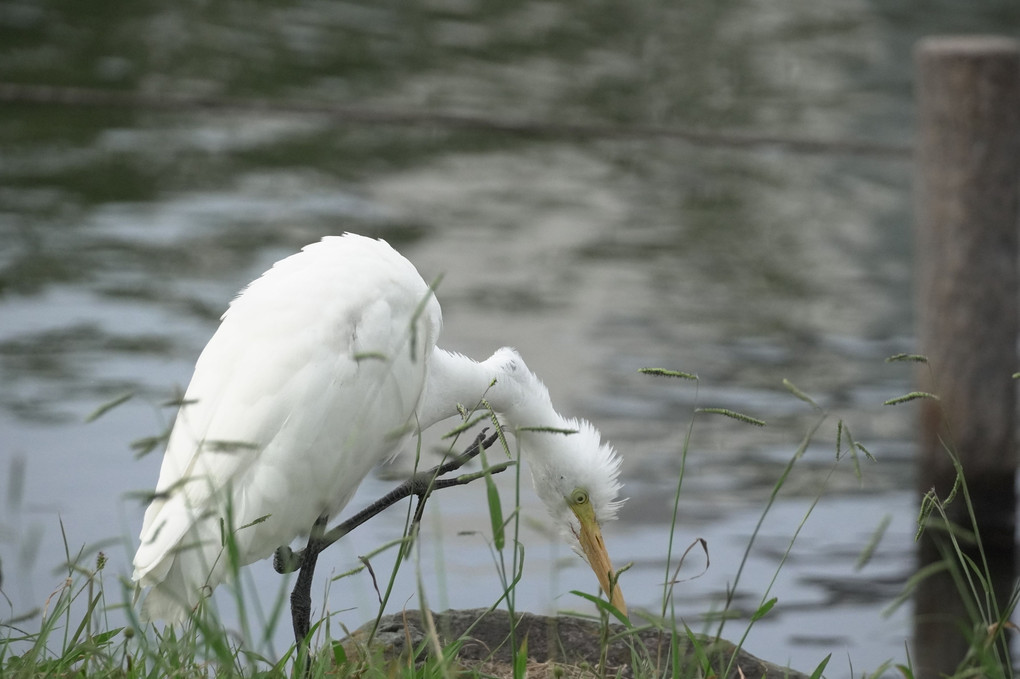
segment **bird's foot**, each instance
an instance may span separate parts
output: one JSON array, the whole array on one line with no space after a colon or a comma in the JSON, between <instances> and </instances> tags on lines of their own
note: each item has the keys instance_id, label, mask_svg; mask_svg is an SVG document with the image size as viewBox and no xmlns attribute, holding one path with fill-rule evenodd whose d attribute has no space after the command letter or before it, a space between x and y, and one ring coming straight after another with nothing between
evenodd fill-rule
<instances>
[{"instance_id":1,"label":"bird's foot","mask_svg":"<svg viewBox=\"0 0 1020 679\"><path fill-rule=\"evenodd\" d=\"M303 550L295 552L288 546L281 546L274 552L273 561L273 566L275 571L280 574L285 574L293 572L297 570L301 567L303 559Z\"/></svg>"}]
</instances>

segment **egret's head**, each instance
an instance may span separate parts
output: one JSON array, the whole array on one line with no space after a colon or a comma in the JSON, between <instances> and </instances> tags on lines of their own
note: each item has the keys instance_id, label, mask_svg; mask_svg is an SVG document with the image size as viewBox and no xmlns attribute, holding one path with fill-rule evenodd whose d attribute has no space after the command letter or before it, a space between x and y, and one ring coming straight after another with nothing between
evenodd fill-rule
<instances>
[{"instance_id":1,"label":"egret's head","mask_svg":"<svg viewBox=\"0 0 1020 679\"><path fill-rule=\"evenodd\" d=\"M559 415L552 406L548 391L515 350L503 347L485 362L496 378L486 395L493 409L504 416L519 441L525 463L531 470L536 491L567 540L587 561L614 605L626 615L626 606L602 538L601 525L615 517L622 500L618 499L620 458L611 445L602 441L599 433L588 421L565 418Z\"/></svg>"},{"instance_id":2,"label":"egret's head","mask_svg":"<svg viewBox=\"0 0 1020 679\"><path fill-rule=\"evenodd\" d=\"M602 537L601 527L605 522L613 520L622 501L618 496L621 485L618 479L620 459L611 445L602 442L599 432L587 421L566 420L563 432L523 430L519 434L537 493L569 542L587 561L613 604L626 615L626 605Z\"/></svg>"}]
</instances>

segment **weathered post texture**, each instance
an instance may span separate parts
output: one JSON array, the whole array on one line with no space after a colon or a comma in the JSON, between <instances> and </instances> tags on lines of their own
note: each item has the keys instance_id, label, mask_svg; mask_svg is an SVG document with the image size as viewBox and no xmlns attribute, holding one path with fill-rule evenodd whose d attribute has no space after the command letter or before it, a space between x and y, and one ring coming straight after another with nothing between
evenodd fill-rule
<instances>
[{"instance_id":1,"label":"weathered post texture","mask_svg":"<svg viewBox=\"0 0 1020 679\"><path fill-rule=\"evenodd\" d=\"M983 545L996 571L994 578L1000 604L1010 592L1014 575L1015 473L1017 462L1015 428L1018 313L1018 215L1020 184L1020 44L1007 38L971 37L925 39L915 50L919 128L916 163L916 280L920 351L930 359L924 368L921 389L938 394L940 401L923 400L920 424L919 490L923 494L933 487L942 499L948 496L956 475L946 447L958 454L971 495ZM926 580L915 600L915 659L920 678L954 670L968 648L963 630L975 631L954 582L948 576ZM921 565L941 560L945 543L930 529L919 547ZM961 497L948 506L953 523L971 526Z\"/></svg>"}]
</instances>

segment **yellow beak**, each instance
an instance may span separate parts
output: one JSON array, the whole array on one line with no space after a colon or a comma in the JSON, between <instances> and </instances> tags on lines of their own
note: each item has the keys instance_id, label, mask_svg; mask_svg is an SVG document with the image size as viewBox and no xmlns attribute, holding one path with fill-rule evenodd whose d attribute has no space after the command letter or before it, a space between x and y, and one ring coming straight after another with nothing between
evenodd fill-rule
<instances>
[{"instance_id":1,"label":"yellow beak","mask_svg":"<svg viewBox=\"0 0 1020 679\"><path fill-rule=\"evenodd\" d=\"M627 617L627 607L619 585L615 581L616 574L612 565L603 541L600 526L589 504L571 506L580 523L580 529L577 537L589 564L599 581L602 590L607 593L611 604L619 610L623 615Z\"/></svg>"}]
</instances>

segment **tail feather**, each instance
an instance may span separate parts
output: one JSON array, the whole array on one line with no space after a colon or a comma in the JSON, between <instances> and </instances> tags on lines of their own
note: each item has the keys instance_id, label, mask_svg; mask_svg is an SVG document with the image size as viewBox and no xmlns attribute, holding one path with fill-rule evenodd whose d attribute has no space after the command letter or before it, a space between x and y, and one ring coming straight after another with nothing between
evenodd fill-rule
<instances>
[{"instance_id":1,"label":"tail feather","mask_svg":"<svg viewBox=\"0 0 1020 679\"><path fill-rule=\"evenodd\" d=\"M182 582L173 582L179 574L171 570L171 576L166 580L152 587L145 596L140 611L140 617L143 622L150 622L163 621L171 625L183 623L198 604L200 599L198 590L194 592L194 596L189 597L188 589Z\"/></svg>"},{"instance_id":2,"label":"tail feather","mask_svg":"<svg viewBox=\"0 0 1020 679\"><path fill-rule=\"evenodd\" d=\"M146 622L163 621L173 624L183 622L198 605L225 577L225 555L219 539L206 535L213 528L206 522L200 522L191 527L177 544L140 569L137 562L133 578L140 587L152 587L146 595L140 611L141 619Z\"/></svg>"}]
</instances>

